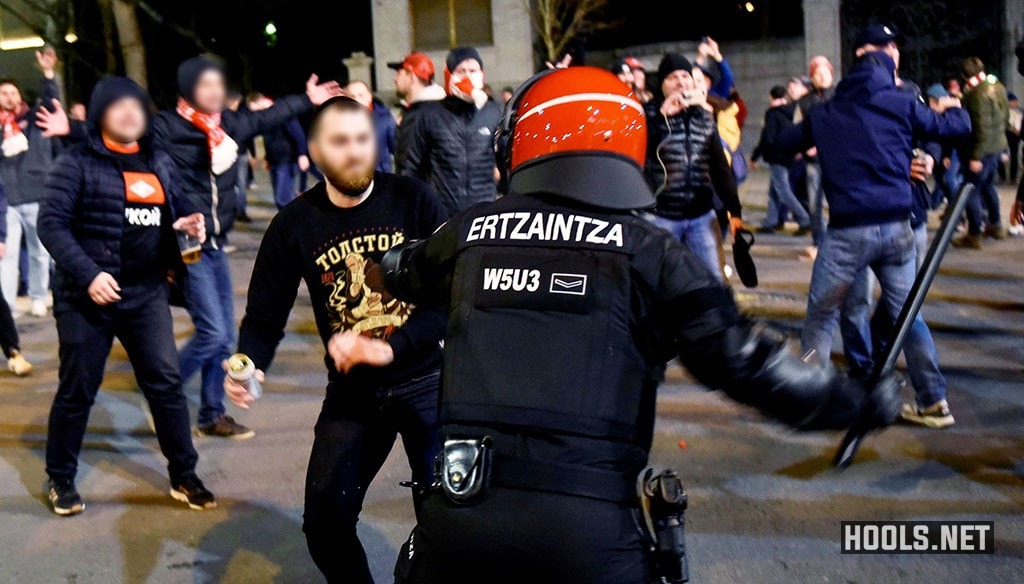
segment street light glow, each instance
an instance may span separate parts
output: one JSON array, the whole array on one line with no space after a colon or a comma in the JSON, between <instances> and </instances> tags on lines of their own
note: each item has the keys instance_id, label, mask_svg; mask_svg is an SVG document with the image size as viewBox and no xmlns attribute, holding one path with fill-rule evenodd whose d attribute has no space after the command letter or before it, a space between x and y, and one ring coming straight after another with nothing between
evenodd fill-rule
<instances>
[{"instance_id":1,"label":"street light glow","mask_svg":"<svg viewBox=\"0 0 1024 584\"><path fill-rule=\"evenodd\" d=\"M270 21L265 25L264 32L267 36L274 36L277 32L277 28L274 22Z\"/></svg>"},{"instance_id":2,"label":"street light glow","mask_svg":"<svg viewBox=\"0 0 1024 584\"><path fill-rule=\"evenodd\" d=\"M45 42L40 36L30 36L32 37L13 38L0 41L0 50L8 51L33 48L39 48L45 46Z\"/></svg>"},{"instance_id":3,"label":"street light glow","mask_svg":"<svg viewBox=\"0 0 1024 584\"><path fill-rule=\"evenodd\" d=\"M65 35L64 39L67 43L72 44L78 41L78 36L74 31L70 31Z\"/></svg>"},{"instance_id":4,"label":"street light glow","mask_svg":"<svg viewBox=\"0 0 1024 584\"><path fill-rule=\"evenodd\" d=\"M751 2L746 2L745 6L744 7L748 13L750 13L754 12L755 8L754 4Z\"/></svg>"}]
</instances>

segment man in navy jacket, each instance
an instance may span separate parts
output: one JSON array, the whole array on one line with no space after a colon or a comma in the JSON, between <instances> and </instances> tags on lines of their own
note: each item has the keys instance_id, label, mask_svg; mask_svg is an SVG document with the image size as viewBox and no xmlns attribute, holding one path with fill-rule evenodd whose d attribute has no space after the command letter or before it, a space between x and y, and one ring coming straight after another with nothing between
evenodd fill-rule
<instances>
[{"instance_id":1,"label":"man in navy jacket","mask_svg":"<svg viewBox=\"0 0 1024 584\"><path fill-rule=\"evenodd\" d=\"M816 145L821 165L823 186L830 210L830 223L814 265L802 342L805 351L813 349L827 363L839 310L860 270L870 268L879 279L884 305L891 315L900 313L916 275L915 240L910 220L914 206L909 176L914 136L954 137L970 133L970 119L957 100L946 100L944 113L935 112L908 93L899 91L896 82L895 45L884 50L866 53L856 61L831 100L810 110L803 122L783 135L783 143L800 151ZM918 316L906 341L905 352L918 403L908 408L928 426L941 427L954 423L946 401L946 383L938 368L934 343L922 316Z\"/></svg>"},{"instance_id":2,"label":"man in navy jacket","mask_svg":"<svg viewBox=\"0 0 1024 584\"><path fill-rule=\"evenodd\" d=\"M50 478L48 496L55 513L66 516L81 512L85 506L73 483L90 410L102 381L106 362L115 336L120 340L130 358L138 384L149 404L162 453L168 460L172 496L195 509L213 508L217 502L195 473L198 456L192 444L187 401L182 390L168 297L168 270L183 267L174 230L184 230L201 241L205 239L205 222L201 213L183 216L172 161L147 140L149 97L143 89L127 78L109 77L96 85L90 102L88 137L58 159L48 180L39 223L41 239L57 263L54 310L58 331L60 364L58 389L49 416L45 469Z\"/></svg>"}]
</instances>

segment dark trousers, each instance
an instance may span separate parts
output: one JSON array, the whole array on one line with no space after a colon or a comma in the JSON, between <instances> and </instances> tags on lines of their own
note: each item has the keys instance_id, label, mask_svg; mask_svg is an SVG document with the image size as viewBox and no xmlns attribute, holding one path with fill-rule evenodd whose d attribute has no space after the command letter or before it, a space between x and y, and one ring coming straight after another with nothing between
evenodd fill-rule
<instances>
[{"instance_id":1,"label":"dark trousers","mask_svg":"<svg viewBox=\"0 0 1024 584\"><path fill-rule=\"evenodd\" d=\"M198 456L191 439L187 402L182 390L166 285L158 284L122 287L122 301L107 307L90 306L56 313L59 342L59 384L49 417L46 457L46 471L51 478L73 480L91 408L103 378L106 362L115 336L121 341L132 365L137 382L150 407L160 448L167 460L172 482L194 471Z\"/></svg>"},{"instance_id":2,"label":"dark trousers","mask_svg":"<svg viewBox=\"0 0 1024 584\"><path fill-rule=\"evenodd\" d=\"M0 347L4 356L9 358L14 350L20 350L18 333L13 318L12 313L10 308L4 299L0 296Z\"/></svg>"},{"instance_id":3,"label":"dark trousers","mask_svg":"<svg viewBox=\"0 0 1024 584\"><path fill-rule=\"evenodd\" d=\"M364 550L355 531L367 488L387 458L398 435L402 437L414 481L425 485L432 481L434 459L440 449L438 422L438 399L439 371L396 386L379 390L361 403L355 403L348 387L330 388L315 428L315 437L307 472L303 529L312 559L330 583L373 583Z\"/></svg>"},{"instance_id":4,"label":"dark trousers","mask_svg":"<svg viewBox=\"0 0 1024 584\"><path fill-rule=\"evenodd\" d=\"M975 186L975 192L968 204L967 213L969 233L976 235L981 233L984 224L996 226L1001 225L1001 220L999 208L999 196L995 185L999 160L999 154L985 155L982 161L982 171L976 174L970 171L969 166L964 169L964 180Z\"/></svg>"},{"instance_id":5,"label":"dark trousers","mask_svg":"<svg viewBox=\"0 0 1024 584\"><path fill-rule=\"evenodd\" d=\"M439 584L453 582L520 582L534 584L584 583L589 584L648 584L652 581L645 546L633 509L619 504L568 495L491 487L478 505L456 506L438 491L430 492L421 505L418 524L400 553L395 574L397 584Z\"/></svg>"}]
</instances>

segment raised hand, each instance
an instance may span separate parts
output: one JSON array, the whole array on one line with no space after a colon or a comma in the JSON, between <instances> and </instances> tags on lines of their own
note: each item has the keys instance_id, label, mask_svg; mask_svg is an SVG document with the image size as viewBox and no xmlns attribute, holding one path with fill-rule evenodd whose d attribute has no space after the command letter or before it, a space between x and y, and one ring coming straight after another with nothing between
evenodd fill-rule
<instances>
[{"instance_id":1,"label":"raised hand","mask_svg":"<svg viewBox=\"0 0 1024 584\"><path fill-rule=\"evenodd\" d=\"M306 95L314 106L318 106L332 97L344 94L337 81L328 81L323 83L319 83L319 78L316 74L312 74L306 82Z\"/></svg>"},{"instance_id":2,"label":"raised hand","mask_svg":"<svg viewBox=\"0 0 1024 584\"><path fill-rule=\"evenodd\" d=\"M56 51L51 47L47 47L41 51L36 51L35 55L37 64L40 68L47 79L54 79L58 59Z\"/></svg>"},{"instance_id":3,"label":"raised hand","mask_svg":"<svg viewBox=\"0 0 1024 584\"><path fill-rule=\"evenodd\" d=\"M57 99L53 99L52 104L53 112L44 107L37 108L36 121L36 125L43 130L43 136L48 138L68 135L70 132L70 122L66 112L63 108L61 104Z\"/></svg>"}]
</instances>

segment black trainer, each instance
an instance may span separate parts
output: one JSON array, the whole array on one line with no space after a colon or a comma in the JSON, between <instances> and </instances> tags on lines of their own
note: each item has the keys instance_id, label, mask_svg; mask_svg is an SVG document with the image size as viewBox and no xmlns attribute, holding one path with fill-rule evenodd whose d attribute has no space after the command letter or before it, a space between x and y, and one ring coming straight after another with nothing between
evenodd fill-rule
<instances>
[{"instance_id":1,"label":"black trainer","mask_svg":"<svg viewBox=\"0 0 1024 584\"><path fill-rule=\"evenodd\" d=\"M229 438L238 440L252 438L256 433L249 428L236 422L231 416L226 415L222 415L210 424L198 426L196 433L200 436L208 436Z\"/></svg>"},{"instance_id":2,"label":"black trainer","mask_svg":"<svg viewBox=\"0 0 1024 584\"><path fill-rule=\"evenodd\" d=\"M73 481L65 479L51 479L48 484L48 497L51 503L53 511L58 515L63 516L71 516L80 513L85 509L85 505L81 497L77 491Z\"/></svg>"},{"instance_id":3,"label":"black trainer","mask_svg":"<svg viewBox=\"0 0 1024 584\"><path fill-rule=\"evenodd\" d=\"M214 509L217 505L215 497L204 485L200 479L194 474L189 474L176 482L172 482L172 487L169 494L176 500L187 503L190 508L196 510Z\"/></svg>"}]
</instances>

